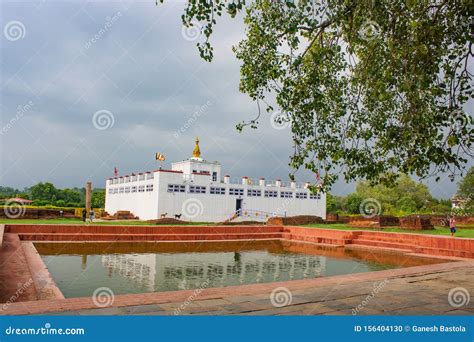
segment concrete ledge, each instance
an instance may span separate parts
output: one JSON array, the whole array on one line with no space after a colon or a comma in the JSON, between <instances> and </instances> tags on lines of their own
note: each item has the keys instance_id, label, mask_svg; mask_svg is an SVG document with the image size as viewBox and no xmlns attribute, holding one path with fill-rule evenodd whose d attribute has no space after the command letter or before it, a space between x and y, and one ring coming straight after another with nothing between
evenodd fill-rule
<instances>
[{"instance_id":1,"label":"concrete ledge","mask_svg":"<svg viewBox=\"0 0 474 342\"><path fill-rule=\"evenodd\" d=\"M2 247L3 239L5 226L4 224L0 224L0 250Z\"/></svg>"},{"instance_id":2,"label":"concrete ledge","mask_svg":"<svg viewBox=\"0 0 474 342\"><path fill-rule=\"evenodd\" d=\"M22 246L30 271L36 290L38 299L43 300L60 299L64 299L65 297L57 286L54 280L49 271L35 247L32 242L22 242Z\"/></svg>"},{"instance_id":3,"label":"concrete ledge","mask_svg":"<svg viewBox=\"0 0 474 342\"><path fill-rule=\"evenodd\" d=\"M13 302L20 302L33 301L38 299L36 291L25 254L18 236L17 234L4 233L3 247L0 251L0 303L5 303L9 305Z\"/></svg>"}]
</instances>

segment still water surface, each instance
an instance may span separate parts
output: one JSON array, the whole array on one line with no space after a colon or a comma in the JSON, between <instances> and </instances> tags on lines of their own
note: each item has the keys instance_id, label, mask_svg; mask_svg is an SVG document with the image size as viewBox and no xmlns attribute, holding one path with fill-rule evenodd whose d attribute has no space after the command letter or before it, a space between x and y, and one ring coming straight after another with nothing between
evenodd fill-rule
<instances>
[{"instance_id":1,"label":"still water surface","mask_svg":"<svg viewBox=\"0 0 474 342\"><path fill-rule=\"evenodd\" d=\"M111 288L115 294L136 293L192 289L202 287L222 287L234 285L250 284L303 279L328 276L373 271L442 262L438 260L408 257L399 254L349 250L343 248L319 247L313 245L283 241L223 242L189 243L185 242L175 243L36 243L35 245L60 289L66 297L91 296L95 289L102 286Z\"/></svg>"}]
</instances>

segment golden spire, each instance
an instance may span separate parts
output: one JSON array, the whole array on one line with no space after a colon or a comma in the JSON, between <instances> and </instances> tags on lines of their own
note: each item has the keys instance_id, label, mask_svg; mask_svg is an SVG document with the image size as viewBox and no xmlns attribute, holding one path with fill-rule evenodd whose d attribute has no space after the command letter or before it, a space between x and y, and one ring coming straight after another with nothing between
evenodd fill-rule
<instances>
[{"instance_id":1,"label":"golden spire","mask_svg":"<svg viewBox=\"0 0 474 342\"><path fill-rule=\"evenodd\" d=\"M197 136L195 142L195 147L193 151L193 157L196 158L200 158L201 154L199 146L199 139Z\"/></svg>"}]
</instances>

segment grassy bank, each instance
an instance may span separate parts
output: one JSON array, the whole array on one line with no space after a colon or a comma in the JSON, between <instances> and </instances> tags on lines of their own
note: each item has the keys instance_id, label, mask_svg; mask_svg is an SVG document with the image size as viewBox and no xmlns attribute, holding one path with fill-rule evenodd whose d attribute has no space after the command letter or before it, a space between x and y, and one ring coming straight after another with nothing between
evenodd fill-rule
<instances>
[{"instance_id":1,"label":"grassy bank","mask_svg":"<svg viewBox=\"0 0 474 342\"><path fill-rule=\"evenodd\" d=\"M305 227L320 228L327 229L350 230L362 230L379 231L388 232L411 233L419 234L438 235L443 235L450 236L450 231L448 227L435 226L435 229L431 230L409 230L401 229L398 227L389 227L381 229L372 229L366 228L352 227L348 225L342 224L312 224L308 225L305 225ZM474 238L474 229L470 229L466 228L464 230L462 226L457 228L457 233L454 235L457 237Z\"/></svg>"},{"instance_id":2,"label":"grassy bank","mask_svg":"<svg viewBox=\"0 0 474 342\"><path fill-rule=\"evenodd\" d=\"M309 225L305 225L305 227L328 229L349 230L364 230L389 232L410 233L436 235L442 235L449 236L451 231L447 227L435 226L435 230L422 230L418 231L414 230L405 230L398 227L389 227L381 229L375 229L352 227L345 224L311 224ZM56 218L52 219L0 219L0 224L73 224L82 225L86 224L81 219L73 218ZM93 225L155 225L146 221L132 220L130 221L94 221ZM473 227L467 228L460 226L455 236L457 237L474 238L474 231ZM188 225L213 225L216 223L204 222L192 222ZM169 226L174 224L165 224Z\"/></svg>"}]
</instances>

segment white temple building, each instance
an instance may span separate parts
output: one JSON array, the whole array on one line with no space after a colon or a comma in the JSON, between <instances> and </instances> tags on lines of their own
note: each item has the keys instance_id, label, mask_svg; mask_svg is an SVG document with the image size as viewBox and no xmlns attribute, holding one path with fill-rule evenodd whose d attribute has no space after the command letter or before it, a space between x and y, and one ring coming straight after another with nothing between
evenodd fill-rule
<instances>
[{"instance_id":1,"label":"white temple building","mask_svg":"<svg viewBox=\"0 0 474 342\"><path fill-rule=\"evenodd\" d=\"M192 157L186 160L172 163L171 170L160 169L153 171L144 172L110 178L106 183L106 189L105 210L111 215L123 209L131 212L142 220L156 219L162 217L173 217L177 215L181 220L207 222L222 222L230 219L241 220L264 221L270 217L281 216L314 215L326 219L326 195L322 193L311 194L308 188L308 183L300 184L296 182L268 181L263 178L254 181L246 176L236 179L226 175L222 176L220 163L207 161L201 158L198 138L196 142Z\"/></svg>"}]
</instances>

